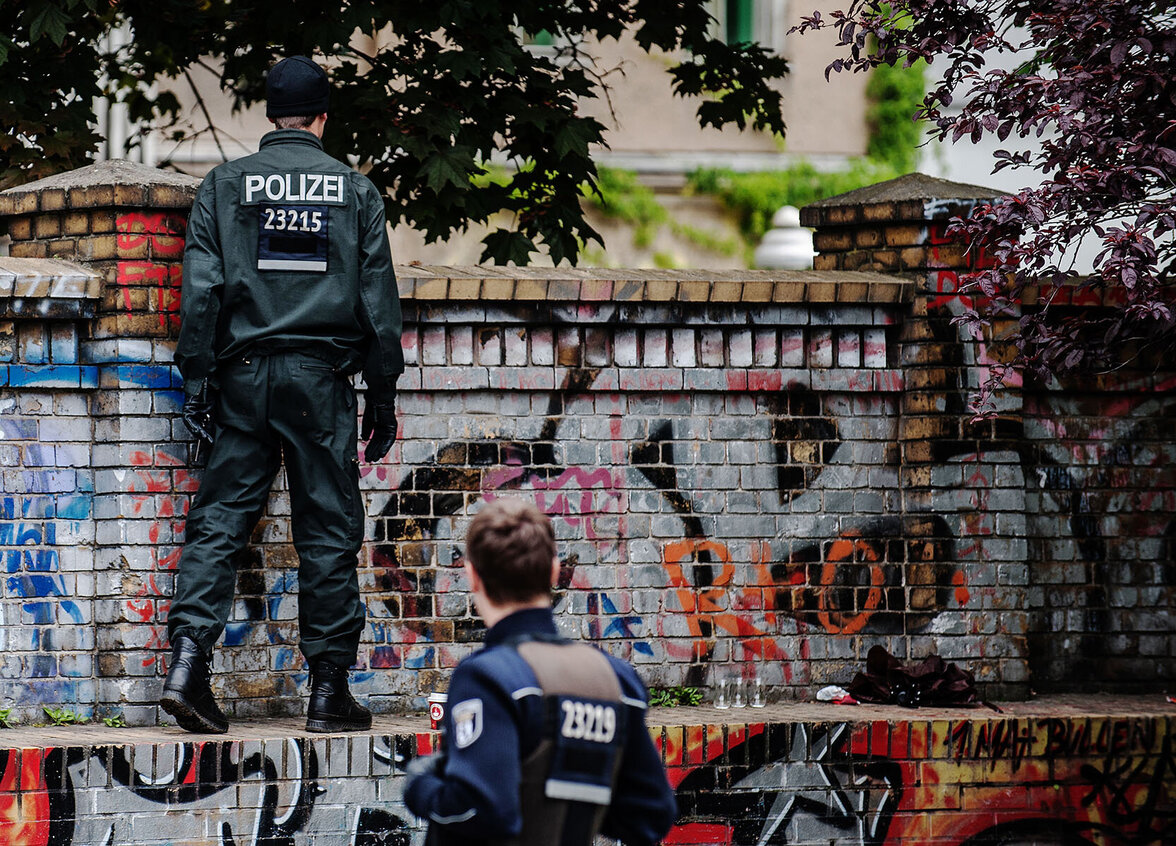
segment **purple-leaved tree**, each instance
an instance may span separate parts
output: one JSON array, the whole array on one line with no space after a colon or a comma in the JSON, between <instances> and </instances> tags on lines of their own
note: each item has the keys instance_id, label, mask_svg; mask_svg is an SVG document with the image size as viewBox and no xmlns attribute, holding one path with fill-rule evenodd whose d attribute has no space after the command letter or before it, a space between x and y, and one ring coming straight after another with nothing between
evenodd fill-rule
<instances>
[{"instance_id":1,"label":"purple-leaved tree","mask_svg":"<svg viewBox=\"0 0 1176 846\"><path fill-rule=\"evenodd\" d=\"M994 171L1010 167L1039 171L1024 190L976 208L971 217L956 222L952 230L990 260L962 281L982 305L957 319L975 330L1021 312L1006 340L1008 354L976 396L974 410L991 412L993 395L1019 367L1044 378L1166 363L1176 343L1172 281L1176 226L1176 11L1171 3L1116 0L861 0L825 17L818 12L803 20L800 31L833 28L847 54L832 63L827 72L865 70L878 65L928 60L933 81L917 117L928 121L936 138L977 141L986 135L1029 139L1021 151L997 151ZM1077 273L1074 260L1079 244L1098 244L1093 272ZM1008 69L991 66L1000 54L1013 58L999 63Z\"/></svg>"}]
</instances>

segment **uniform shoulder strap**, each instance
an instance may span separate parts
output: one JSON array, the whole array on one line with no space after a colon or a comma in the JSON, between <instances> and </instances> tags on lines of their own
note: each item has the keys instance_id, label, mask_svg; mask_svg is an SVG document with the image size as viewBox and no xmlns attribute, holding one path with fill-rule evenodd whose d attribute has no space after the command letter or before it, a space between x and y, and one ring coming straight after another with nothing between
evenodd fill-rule
<instances>
[{"instance_id":1,"label":"uniform shoulder strap","mask_svg":"<svg viewBox=\"0 0 1176 846\"><path fill-rule=\"evenodd\" d=\"M533 671L545 696L569 695L607 701L621 701L621 688L615 672L606 656L599 650L587 644L563 639L532 638L520 640L511 644Z\"/></svg>"}]
</instances>

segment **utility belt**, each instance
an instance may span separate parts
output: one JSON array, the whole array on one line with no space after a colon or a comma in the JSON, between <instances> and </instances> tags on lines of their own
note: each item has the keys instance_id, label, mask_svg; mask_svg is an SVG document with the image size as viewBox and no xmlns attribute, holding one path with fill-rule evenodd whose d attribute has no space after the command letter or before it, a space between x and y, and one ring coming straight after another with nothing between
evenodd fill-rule
<instances>
[{"instance_id":1,"label":"utility belt","mask_svg":"<svg viewBox=\"0 0 1176 846\"><path fill-rule=\"evenodd\" d=\"M299 354L322 361L342 375L350 375L360 371L362 364L359 352L324 343L307 343L303 341L287 341L280 339L268 339L251 344L247 347L234 353L227 361L250 361L255 358L277 355Z\"/></svg>"}]
</instances>

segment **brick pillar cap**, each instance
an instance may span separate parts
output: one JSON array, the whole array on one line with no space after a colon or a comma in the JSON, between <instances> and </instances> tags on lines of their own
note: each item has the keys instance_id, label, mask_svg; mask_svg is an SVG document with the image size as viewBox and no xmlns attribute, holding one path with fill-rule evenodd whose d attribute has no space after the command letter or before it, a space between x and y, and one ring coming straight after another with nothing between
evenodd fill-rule
<instances>
[{"instance_id":1,"label":"brick pillar cap","mask_svg":"<svg viewBox=\"0 0 1176 846\"><path fill-rule=\"evenodd\" d=\"M62 260L7 257L0 257L0 314L10 310L12 304L3 301L9 298L80 299L96 300L100 297L102 276L83 266ZM40 317L35 307L24 310L31 314L21 316Z\"/></svg>"},{"instance_id":2,"label":"brick pillar cap","mask_svg":"<svg viewBox=\"0 0 1176 846\"><path fill-rule=\"evenodd\" d=\"M957 213L959 209L972 206L976 200L994 199L1003 195L1002 191L975 185L954 182L919 173L913 173L818 201L801 209L801 225L812 227L851 225L882 220L889 222L918 221L948 217Z\"/></svg>"},{"instance_id":3,"label":"brick pillar cap","mask_svg":"<svg viewBox=\"0 0 1176 846\"><path fill-rule=\"evenodd\" d=\"M102 162L47 177L0 192L0 216L27 214L39 211L55 211L65 208L128 207L133 208L190 208L201 180L189 175L160 169L120 159Z\"/></svg>"}]
</instances>

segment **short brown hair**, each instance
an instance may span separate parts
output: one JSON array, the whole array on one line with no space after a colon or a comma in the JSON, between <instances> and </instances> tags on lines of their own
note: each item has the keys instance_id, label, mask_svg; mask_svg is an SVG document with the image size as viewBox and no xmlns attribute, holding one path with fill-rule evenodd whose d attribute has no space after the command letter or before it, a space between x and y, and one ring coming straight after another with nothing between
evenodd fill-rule
<instances>
[{"instance_id":1,"label":"short brown hair","mask_svg":"<svg viewBox=\"0 0 1176 846\"><path fill-rule=\"evenodd\" d=\"M532 503L514 496L489 501L473 520L467 533L466 546L467 558L483 583L487 597L494 603L526 602L550 595L552 562L556 554L554 531L550 520Z\"/></svg>"},{"instance_id":2,"label":"short brown hair","mask_svg":"<svg viewBox=\"0 0 1176 846\"><path fill-rule=\"evenodd\" d=\"M275 126L280 129L305 129L311 126L318 115L297 115L295 116L281 116L273 118Z\"/></svg>"}]
</instances>

